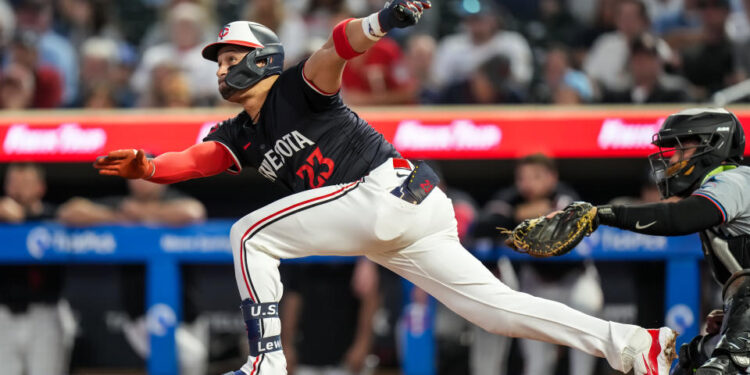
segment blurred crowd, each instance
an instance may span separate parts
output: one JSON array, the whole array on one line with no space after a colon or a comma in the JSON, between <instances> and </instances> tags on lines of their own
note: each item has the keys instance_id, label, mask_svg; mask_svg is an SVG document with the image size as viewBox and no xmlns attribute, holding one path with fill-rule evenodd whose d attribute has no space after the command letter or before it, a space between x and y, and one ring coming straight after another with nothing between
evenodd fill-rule
<instances>
[{"instance_id":1,"label":"blurred crowd","mask_svg":"<svg viewBox=\"0 0 750 375\"><path fill-rule=\"evenodd\" d=\"M439 0L416 27L392 32L362 56L349 62L344 78L342 94L346 102L353 105L543 103L567 104L588 103L657 103L709 101L716 92L750 78L750 0ZM324 43L336 23L346 18L366 15L384 6L381 0L0 0L0 108L101 108L220 106L214 63L201 59L201 47L215 40L220 25L239 18L259 22L276 31L284 44L287 67L298 63Z\"/></svg>"}]
</instances>

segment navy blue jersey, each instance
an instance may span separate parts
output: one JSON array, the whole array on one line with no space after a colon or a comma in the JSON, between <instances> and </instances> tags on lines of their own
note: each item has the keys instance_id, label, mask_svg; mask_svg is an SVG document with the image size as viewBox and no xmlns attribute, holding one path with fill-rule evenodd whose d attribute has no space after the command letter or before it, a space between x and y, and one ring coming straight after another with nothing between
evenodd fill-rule
<instances>
[{"instance_id":1,"label":"navy blue jersey","mask_svg":"<svg viewBox=\"0 0 750 375\"><path fill-rule=\"evenodd\" d=\"M235 163L228 172L238 173L241 168L249 166L257 169L266 178L280 184L293 192L353 181L359 179L389 158L399 156L395 148L366 122L345 106L338 94L327 95L319 91L303 75L304 62L283 72L271 88L255 124L245 110L233 118L217 124L203 141L218 141L234 155Z\"/></svg>"}]
</instances>

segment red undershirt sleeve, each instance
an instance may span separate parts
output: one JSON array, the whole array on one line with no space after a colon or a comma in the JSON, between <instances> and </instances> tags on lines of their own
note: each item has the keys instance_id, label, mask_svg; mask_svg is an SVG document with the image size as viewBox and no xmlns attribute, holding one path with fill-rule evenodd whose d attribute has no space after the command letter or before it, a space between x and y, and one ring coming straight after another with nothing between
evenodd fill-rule
<instances>
[{"instance_id":1,"label":"red undershirt sleeve","mask_svg":"<svg viewBox=\"0 0 750 375\"><path fill-rule=\"evenodd\" d=\"M226 170L235 163L234 158L226 148L214 140L197 144L181 152L171 152L165 153L151 160L154 166L154 172L152 176L146 179L152 182L164 184L174 183L191 179L210 176L218 174Z\"/></svg>"}]
</instances>

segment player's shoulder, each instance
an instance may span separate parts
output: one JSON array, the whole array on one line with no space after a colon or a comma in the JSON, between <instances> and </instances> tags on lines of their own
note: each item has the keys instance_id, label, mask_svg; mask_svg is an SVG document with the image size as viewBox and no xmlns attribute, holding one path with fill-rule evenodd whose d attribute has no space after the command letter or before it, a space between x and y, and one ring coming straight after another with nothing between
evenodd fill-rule
<instances>
[{"instance_id":1,"label":"player's shoulder","mask_svg":"<svg viewBox=\"0 0 750 375\"><path fill-rule=\"evenodd\" d=\"M727 181L741 184L745 186L750 186L750 167L746 166L739 166L736 168L730 169L718 174L711 178L715 178L719 180L723 179Z\"/></svg>"},{"instance_id":2,"label":"player's shoulder","mask_svg":"<svg viewBox=\"0 0 750 375\"><path fill-rule=\"evenodd\" d=\"M708 191L722 188L723 187L744 189L750 185L750 167L746 166L739 166L736 168L728 169L710 177L703 182L699 190Z\"/></svg>"},{"instance_id":3,"label":"player's shoulder","mask_svg":"<svg viewBox=\"0 0 750 375\"><path fill-rule=\"evenodd\" d=\"M214 132L220 129L224 129L243 125L249 117L245 111L243 110L235 116L222 121L218 122L210 129L209 134Z\"/></svg>"}]
</instances>

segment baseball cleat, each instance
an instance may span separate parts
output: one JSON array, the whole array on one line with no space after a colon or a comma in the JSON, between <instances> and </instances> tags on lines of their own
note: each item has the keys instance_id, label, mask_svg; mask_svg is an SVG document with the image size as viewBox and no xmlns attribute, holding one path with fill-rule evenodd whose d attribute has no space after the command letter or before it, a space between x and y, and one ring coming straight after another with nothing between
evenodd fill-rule
<instances>
[{"instance_id":1,"label":"baseball cleat","mask_svg":"<svg viewBox=\"0 0 750 375\"><path fill-rule=\"evenodd\" d=\"M677 353L675 348L675 344L677 333L671 329L666 327L658 329L648 329L647 331L650 335L652 340L649 350L642 353L634 359L633 370L635 375L668 375L673 361L677 358Z\"/></svg>"}]
</instances>

